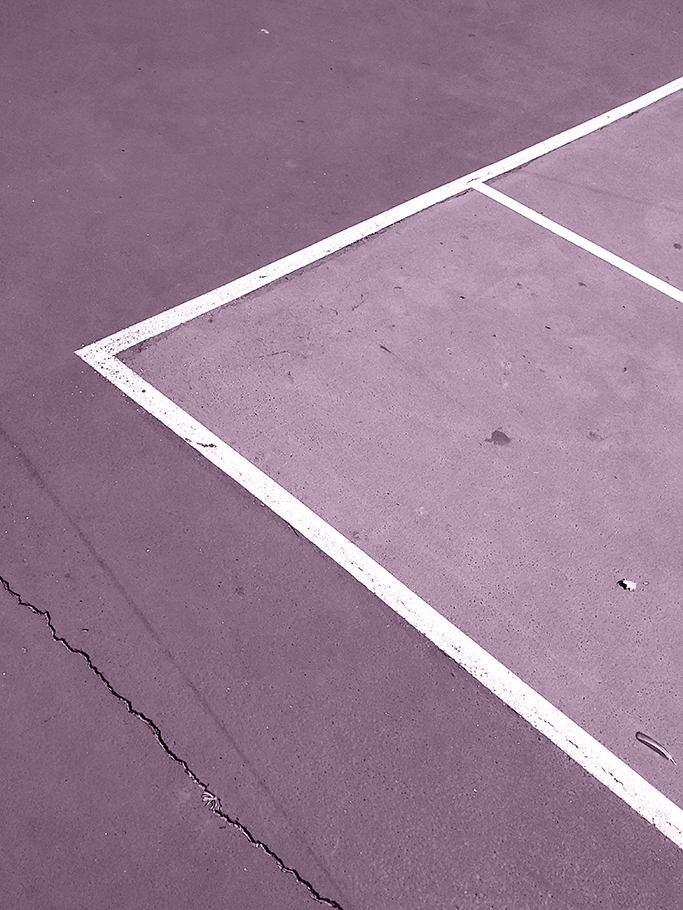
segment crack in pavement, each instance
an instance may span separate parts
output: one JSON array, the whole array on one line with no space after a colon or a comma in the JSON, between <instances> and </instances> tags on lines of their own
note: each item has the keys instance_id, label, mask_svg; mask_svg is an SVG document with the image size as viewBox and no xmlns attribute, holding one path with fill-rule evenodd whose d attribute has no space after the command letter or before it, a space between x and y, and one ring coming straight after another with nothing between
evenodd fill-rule
<instances>
[{"instance_id":1,"label":"crack in pavement","mask_svg":"<svg viewBox=\"0 0 683 910\"><path fill-rule=\"evenodd\" d=\"M134 708L130 700L117 692L103 674L93 663L89 655L79 648L74 647L64 638L58 635L52 621L49 611L40 609L25 600L13 589L5 578L0 575L0 583L9 594L22 606L27 607L44 618L54 640L62 644L72 653L83 657L92 671L107 688L112 695L126 706L127 711L146 724L168 756L180 765L188 776L202 791L202 800L209 810L246 836L252 845L261 849L274 861L282 871L293 875L299 884L306 888L316 901L335 910L343 910L340 904L333 899L324 897L305 879L293 868L286 865L275 852L263 842L257 839L239 819L233 818L222 810L219 798L194 774L185 761L174 753L164 740L160 728L149 718Z\"/></svg>"}]
</instances>

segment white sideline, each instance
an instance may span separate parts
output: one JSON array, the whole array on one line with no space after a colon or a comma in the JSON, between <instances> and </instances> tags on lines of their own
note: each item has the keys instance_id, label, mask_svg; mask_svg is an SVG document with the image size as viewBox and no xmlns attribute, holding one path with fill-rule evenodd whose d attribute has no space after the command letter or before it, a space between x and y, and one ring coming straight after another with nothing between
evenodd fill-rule
<instances>
[{"instance_id":1,"label":"white sideline","mask_svg":"<svg viewBox=\"0 0 683 910\"><path fill-rule=\"evenodd\" d=\"M487 652L381 566L263 472L115 357L91 363L93 367L135 402L169 428L223 472L242 486L337 563L492 692L683 850L683 811L632 769Z\"/></svg>"},{"instance_id":2,"label":"white sideline","mask_svg":"<svg viewBox=\"0 0 683 910\"><path fill-rule=\"evenodd\" d=\"M683 89L683 77L637 99L509 157L398 206L206 294L89 345L75 353L142 408L150 413L314 544L551 741L683 850L683 810L587 733L326 522L118 359L116 354L277 280L433 205L473 188L482 192L480 185Z\"/></svg>"},{"instance_id":3,"label":"white sideline","mask_svg":"<svg viewBox=\"0 0 683 910\"><path fill-rule=\"evenodd\" d=\"M671 82L635 99L519 152L403 203L367 220L335 234L227 284L106 337L77 351L78 355L111 356L169 330L303 268L417 213L464 192L474 184L491 180L522 166L556 149L579 139L683 89L683 76Z\"/></svg>"},{"instance_id":4,"label":"white sideline","mask_svg":"<svg viewBox=\"0 0 683 910\"><path fill-rule=\"evenodd\" d=\"M683 291L673 286L604 248L526 206L514 199L489 186L479 183L474 183L471 188L512 210L579 247L614 266L624 272L679 302L683 302Z\"/></svg>"}]
</instances>

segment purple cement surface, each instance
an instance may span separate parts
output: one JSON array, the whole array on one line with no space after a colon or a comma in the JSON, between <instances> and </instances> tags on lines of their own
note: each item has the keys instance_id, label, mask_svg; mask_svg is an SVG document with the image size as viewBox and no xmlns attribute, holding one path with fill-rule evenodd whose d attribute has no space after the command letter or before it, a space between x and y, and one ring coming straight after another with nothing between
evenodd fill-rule
<instances>
[{"instance_id":1,"label":"purple cement surface","mask_svg":"<svg viewBox=\"0 0 683 910\"><path fill-rule=\"evenodd\" d=\"M0 394L1 500L0 573L25 600L50 611L59 634L87 652L114 687L156 723L201 780L218 783L225 807L329 894L344 892L348 907L382 906L394 887L411 900L422 882L424 902L440 892L450 906L540 906L544 889L556 891L551 905L620 907L675 906L681 861L674 848L464 677L454 693L446 688L452 669L351 582L80 363L72 352L81 345L197 295L377 212L591 117L679 76L681 13L678 4L603 3L335 4L332 13L312 4L120 3L104 8L71 1L51 6L4 4L1 14L0 92L3 114L2 222L0 227L3 332ZM81 790L58 784L60 761L37 764L36 743L25 731L13 738L5 781L15 776L96 853L107 827L96 793L117 786L124 855L134 855L155 819L177 825L156 859L159 875L187 859L188 892L228 890L239 849L222 829L208 868L192 872L204 819L218 821L201 805L178 820L174 782L185 778L136 719L125 715L121 727L133 737L120 753L98 754L92 777L79 769L84 744L102 733L74 737L68 712L39 748L62 757L71 738ZM288 728L263 687L264 671L286 673L261 640L278 631L277 653L297 650L295 695L309 668L325 666L329 626L301 643L283 620L309 628L308 616L320 617L320 591L346 624L355 602L366 626L351 629L333 677L345 689L346 746L359 756L337 788L358 796L343 884L326 867L338 833L325 818L326 777L316 770L296 814L287 818L277 796L301 785L297 753L329 727L313 681L310 707ZM122 906L106 890L121 865L115 851L104 851L90 880L73 851L46 857L38 831L28 831L11 790L12 810L1 817L5 870L18 901L27 875L54 908L74 907L74 882L93 906ZM406 770L398 796L386 776L375 790L359 768L385 754L399 735L414 737L417 751L435 735L438 764L425 776L422 759ZM499 774L480 815L447 785L466 787L502 740ZM238 687L233 704L212 679L226 659L218 631L230 621ZM278 762L267 764L243 748L268 725L283 742ZM158 800L142 817L125 795L141 781L161 781ZM405 831L415 838L416 856L381 852ZM362 722L352 712L355 668L365 674ZM66 667L47 655L39 669L57 690ZM449 718L480 740L438 741ZM431 706L440 719L435 728L401 725L400 716L427 717ZM3 696L13 705L27 686L16 673ZM112 705L82 719L81 729L119 709L103 688ZM336 741L331 743L328 779L340 775ZM430 826L434 814L436 838L419 841L414 825ZM411 658L414 677L400 677L396 657ZM216 716L206 695L214 684L224 714ZM388 720L377 722L390 695L399 700ZM180 885L163 906L184 907ZM119 777L126 762L137 771L133 783ZM554 822L572 810L567 835ZM41 719L37 706L28 705L27 724ZM15 880L22 857L33 858L27 871ZM290 879L281 874L276 906ZM362 810L363 787L376 799ZM308 906L307 891L299 887L298 906ZM49 639L62 658L77 660ZM89 701L83 677L77 691ZM363 866L355 859L372 846Z\"/></svg>"}]
</instances>

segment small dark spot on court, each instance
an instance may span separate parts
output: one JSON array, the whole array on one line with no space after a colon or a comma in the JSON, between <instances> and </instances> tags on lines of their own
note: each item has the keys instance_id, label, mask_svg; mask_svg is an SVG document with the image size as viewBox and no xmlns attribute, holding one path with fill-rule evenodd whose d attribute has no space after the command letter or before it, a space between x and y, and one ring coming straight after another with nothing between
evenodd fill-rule
<instances>
[{"instance_id":1,"label":"small dark spot on court","mask_svg":"<svg viewBox=\"0 0 683 910\"><path fill-rule=\"evenodd\" d=\"M675 242L674 241L673 246L674 248L678 250L681 250L681 243Z\"/></svg>"},{"instance_id":2,"label":"small dark spot on court","mask_svg":"<svg viewBox=\"0 0 683 910\"><path fill-rule=\"evenodd\" d=\"M502 446L510 444L512 440L501 428L497 428L491 433L493 434L484 441L492 443L495 445Z\"/></svg>"},{"instance_id":3,"label":"small dark spot on court","mask_svg":"<svg viewBox=\"0 0 683 910\"><path fill-rule=\"evenodd\" d=\"M581 281L578 281L578 285L582 287L586 287L587 286L585 282Z\"/></svg>"}]
</instances>

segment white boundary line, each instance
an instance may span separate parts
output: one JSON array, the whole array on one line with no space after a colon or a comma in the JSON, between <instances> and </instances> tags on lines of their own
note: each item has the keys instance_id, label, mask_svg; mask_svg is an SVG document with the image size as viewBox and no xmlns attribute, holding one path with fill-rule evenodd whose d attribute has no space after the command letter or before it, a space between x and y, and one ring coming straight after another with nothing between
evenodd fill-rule
<instances>
[{"instance_id":1,"label":"white boundary line","mask_svg":"<svg viewBox=\"0 0 683 910\"><path fill-rule=\"evenodd\" d=\"M679 302L683 303L683 291L673 286L576 233L493 188L481 183L474 183L471 188L492 199L590 253L600 258L624 272Z\"/></svg>"},{"instance_id":2,"label":"white boundary line","mask_svg":"<svg viewBox=\"0 0 683 910\"><path fill-rule=\"evenodd\" d=\"M403 204L211 292L80 349L76 354L136 403L150 413L319 548L534 727L683 850L683 811L632 769L352 543L284 489L118 359L116 354L281 278L431 206L514 169L647 106L683 88L682 78L550 139Z\"/></svg>"},{"instance_id":3,"label":"white boundary line","mask_svg":"<svg viewBox=\"0 0 683 910\"><path fill-rule=\"evenodd\" d=\"M579 139L683 89L683 76L640 97L497 162L405 202L376 216L340 232L205 294L170 309L85 347L77 352L80 356L111 356L245 295L345 248L417 213L464 192L474 184L488 181L518 168L550 152Z\"/></svg>"},{"instance_id":4,"label":"white boundary line","mask_svg":"<svg viewBox=\"0 0 683 910\"><path fill-rule=\"evenodd\" d=\"M332 559L511 708L683 850L683 810L664 795L403 584L296 498L119 360L113 357L93 364L94 368L134 401L188 443L219 469L238 483Z\"/></svg>"}]
</instances>

